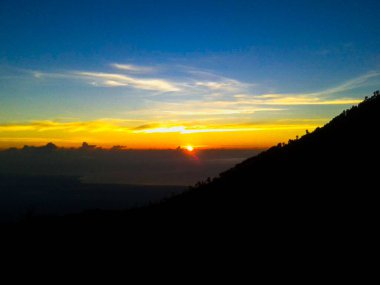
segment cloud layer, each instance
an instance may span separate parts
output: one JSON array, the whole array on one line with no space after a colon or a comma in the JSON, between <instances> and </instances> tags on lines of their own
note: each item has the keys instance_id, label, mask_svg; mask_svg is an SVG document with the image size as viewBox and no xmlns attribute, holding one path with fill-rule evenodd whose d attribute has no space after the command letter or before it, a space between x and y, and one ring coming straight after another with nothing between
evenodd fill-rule
<instances>
[{"instance_id":1,"label":"cloud layer","mask_svg":"<svg viewBox=\"0 0 380 285\"><path fill-rule=\"evenodd\" d=\"M298 106L314 106L345 105L351 105L359 103L362 98L349 97L343 93L368 85L371 80L379 80L380 72L370 72L323 90L304 93L285 93L263 92L263 87L254 82L245 82L219 75L210 71L202 70L186 66L165 66L161 68L120 63L115 63L110 66L118 72L80 71L70 73L71 76L97 87L123 88L127 91L141 91L135 99L145 103L138 110L128 112L131 116L136 113L143 114L149 119L155 118L161 120L177 118L183 120L190 117L195 117L200 120L216 117L224 117L227 121L236 118L248 117L259 112L279 113ZM162 70L176 70L175 74L169 75Z\"/></svg>"}]
</instances>

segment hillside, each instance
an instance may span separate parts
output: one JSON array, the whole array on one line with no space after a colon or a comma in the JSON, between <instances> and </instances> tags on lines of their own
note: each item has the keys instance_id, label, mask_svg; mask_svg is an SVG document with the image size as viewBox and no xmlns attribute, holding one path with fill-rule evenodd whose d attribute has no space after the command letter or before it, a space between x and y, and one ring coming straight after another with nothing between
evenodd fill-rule
<instances>
[{"instance_id":1,"label":"hillside","mask_svg":"<svg viewBox=\"0 0 380 285\"><path fill-rule=\"evenodd\" d=\"M199 214L203 217L208 214L245 215L254 213L265 216L265 220L271 216L285 217L297 220L302 219L306 216L315 218L335 214L361 215L365 212L373 210L370 206L374 201L377 184L378 166L380 155L379 147L380 143L379 133L380 119L380 95L378 91L370 98L366 98L361 104L343 112L323 127L305 135L296 140L291 140L286 144L280 144L254 157L248 159L209 182L200 183L191 191L168 202L165 206L179 212L191 213L191 217Z\"/></svg>"}]
</instances>

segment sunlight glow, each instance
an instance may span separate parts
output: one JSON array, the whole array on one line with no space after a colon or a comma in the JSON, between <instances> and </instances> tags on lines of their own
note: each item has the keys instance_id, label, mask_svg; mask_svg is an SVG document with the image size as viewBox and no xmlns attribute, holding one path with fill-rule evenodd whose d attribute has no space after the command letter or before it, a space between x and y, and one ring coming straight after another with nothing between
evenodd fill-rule
<instances>
[{"instance_id":1,"label":"sunlight glow","mask_svg":"<svg viewBox=\"0 0 380 285\"><path fill-rule=\"evenodd\" d=\"M187 147L186 145L186 150L190 152L192 152L194 149L194 147L190 145L188 145Z\"/></svg>"}]
</instances>

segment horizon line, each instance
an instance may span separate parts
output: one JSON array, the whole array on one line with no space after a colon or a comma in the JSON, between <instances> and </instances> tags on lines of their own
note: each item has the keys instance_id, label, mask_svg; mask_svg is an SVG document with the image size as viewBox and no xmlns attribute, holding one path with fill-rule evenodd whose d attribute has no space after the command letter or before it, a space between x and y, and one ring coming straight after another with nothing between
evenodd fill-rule
<instances>
[{"instance_id":1,"label":"horizon line","mask_svg":"<svg viewBox=\"0 0 380 285\"><path fill-rule=\"evenodd\" d=\"M22 146L18 146L0 147L0 151L5 151L14 149L18 150L22 150L25 148L42 148L47 147L52 143L52 147L56 147L56 149L73 150L85 149L90 150L116 150L120 151L139 150L186 150L188 145L182 145L175 147L140 147L131 147L120 145L115 145L111 146L107 145L100 145L92 144L85 142L82 143L77 146L66 146L58 145L53 142L47 142L43 144L36 144L32 145L30 144L26 144ZM190 145L196 150L265 150L275 145L267 146L246 146L242 145L216 146L204 146ZM88 144L84 147L84 143Z\"/></svg>"}]
</instances>

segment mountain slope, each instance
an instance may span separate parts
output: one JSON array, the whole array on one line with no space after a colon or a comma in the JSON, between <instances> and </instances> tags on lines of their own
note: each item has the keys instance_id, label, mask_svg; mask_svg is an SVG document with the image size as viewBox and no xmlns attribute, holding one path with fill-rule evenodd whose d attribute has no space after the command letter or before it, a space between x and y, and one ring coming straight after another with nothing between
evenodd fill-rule
<instances>
[{"instance_id":1,"label":"mountain slope","mask_svg":"<svg viewBox=\"0 0 380 285\"><path fill-rule=\"evenodd\" d=\"M347 203L355 201L357 203L367 195L371 195L376 188L378 170L380 141L379 137L380 117L380 94L376 91L374 96L344 112L323 127L297 140L291 141L286 145L281 144L245 161L225 172L211 182L201 184L191 193L178 197L177 201L168 204L182 204L177 208L185 208L193 203L198 206L207 208L212 205L221 208L235 207L235 208L256 206L260 208L269 207L275 211L284 210L289 207L310 209L310 207L333 207L341 209Z\"/></svg>"}]
</instances>

